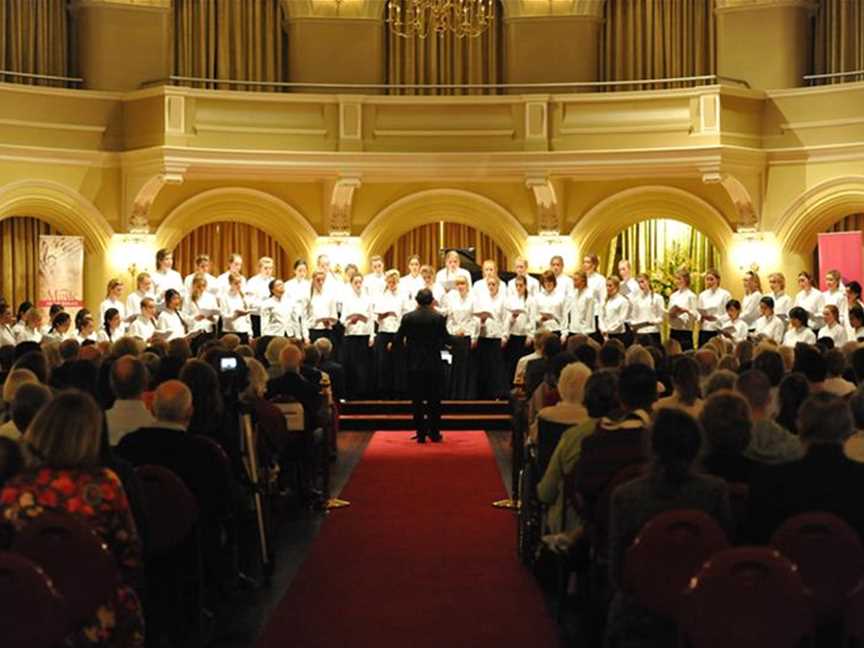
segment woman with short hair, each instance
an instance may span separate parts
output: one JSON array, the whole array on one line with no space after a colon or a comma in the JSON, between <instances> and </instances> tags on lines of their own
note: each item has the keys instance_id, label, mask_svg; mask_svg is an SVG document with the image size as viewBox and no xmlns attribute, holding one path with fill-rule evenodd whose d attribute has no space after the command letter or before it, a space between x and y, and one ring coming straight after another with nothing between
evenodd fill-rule
<instances>
[{"instance_id":1,"label":"woman with short hair","mask_svg":"<svg viewBox=\"0 0 864 648\"><path fill-rule=\"evenodd\" d=\"M726 314L726 306L731 298L731 294L720 286L721 280L719 272L715 268L707 269L704 276L705 288L698 296L698 310L701 321L699 336L699 346L701 347L711 339L719 335L723 327L723 320Z\"/></svg>"},{"instance_id":2,"label":"woman with short hair","mask_svg":"<svg viewBox=\"0 0 864 648\"><path fill-rule=\"evenodd\" d=\"M115 558L122 582L111 601L106 601L70 640L76 645L144 646L144 629L140 603L129 584L134 583L142 566L142 548L124 489L117 475L103 465L101 456L103 413L90 395L74 390L61 392L38 412L23 437L24 449L29 470L9 480L0 494L0 510L2 517L20 531L46 511L58 511L75 517L90 526L108 547Z\"/></svg>"},{"instance_id":3,"label":"woman with short hair","mask_svg":"<svg viewBox=\"0 0 864 648\"><path fill-rule=\"evenodd\" d=\"M811 329L816 333L824 326L823 311L825 302L823 293L816 288L813 284L811 275L805 271L801 271L798 276L798 282L800 289L795 297L794 306L803 308L807 313Z\"/></svg>"}]
</instances>

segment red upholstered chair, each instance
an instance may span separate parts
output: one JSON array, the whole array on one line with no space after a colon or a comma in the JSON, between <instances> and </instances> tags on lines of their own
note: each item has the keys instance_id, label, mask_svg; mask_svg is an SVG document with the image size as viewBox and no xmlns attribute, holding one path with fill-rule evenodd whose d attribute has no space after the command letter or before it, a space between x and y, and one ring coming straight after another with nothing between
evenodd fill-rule
<instances>
[{"instance_id":1,"label":"red upholstered chair","mask_svg":"<svg viewBox=\"0 0 864 648\"><path fill-rule=\"evenodd\" d=\"M729 547L725 532L714 519L703 511L695 510L673 510L659 514L646 523L625 555L622 588L634 594L642 607L677 621L682 594L692 578L712 555Z\"/></svg>"},{"instance_id":2,"label":"red upholstered chair","mask_svg":"<svg viewBox=\"0 0 864 648\"><path fill-rule=\"evenodd\" d=\"M837 516L829 513L814 512L797 515L787 520L773 535L771 544L797 565L803 581L811 592L817 622L831 621L840 615L847 598L864 576L864 550L856 532L847 523Z\"/></svg>"},{"instance_id":3,"label":"red upholstered chair","mask_svg":"<svg viewBox=\"0 0 864 648\"><path fill-rule=\"evenodd\" d=\"M693 578L683 597L679 623L680 632L692 648L796 648L813 628L810 599L795 565L775 549L763 547L741 547L721 551L713 556Z\"/></svg>"},{"instance_id":4,"label":"red upholstered chair","mask_svg":"<svg viewBox=\"0 0 864 648\"><path fill-rule=\"evenodd\" d=\"M31 521L15 535L12 550L39 564L64 598L67 612L67 632L73 632L93 618L98 608L116 597L119 577L114 557L102 539L86 524L71 516L60 513L46 512Z\"/></svg>"},{"instance_id":5,"label":"red upholstered chair","mask_svg":"<svg viewBox=\"0 0 864 648\"><path fill-rule=\"evenodd\" d=\"M62 598L42 569L34 562L19 554L0 552L0 632L3 648L52 648L60 643L66 634L68 624Z\"/></svg>"},{"instance_id":6,"label":"red upholstered chair","mask_svg":"<svg viewBox=\"0 0 864 648\"><path fill-rule=\"evenodd\" d=\"M198 517L198 506L195 498L180 478L169 469L159 466L141 466L135 469L141 483L143 494L145 512L148 523L150 550L153 554L165 554L170 552L188 538L193 531Z\"/></svg>"}]
</instances>

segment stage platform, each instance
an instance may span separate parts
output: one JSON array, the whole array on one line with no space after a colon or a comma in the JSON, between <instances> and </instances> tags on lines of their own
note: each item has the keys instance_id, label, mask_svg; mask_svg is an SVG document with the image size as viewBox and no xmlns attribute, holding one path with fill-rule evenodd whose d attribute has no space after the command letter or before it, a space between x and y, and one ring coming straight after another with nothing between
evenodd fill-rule
<instances>
[{"instance_id":1,"label":"stage platform","mask_svg":"<svg viewBox=\"0 0 864 648\"><path fill-rule=\"evenodd\" d=\"M411 411L411 402L407 400L363 400L340 402L340 430L411 430L413 426L413 419ZM511 426L510 404L506 401L468 400L464 401L442 401L442 430L509 430Z\"/></svg>"}]
</instances>

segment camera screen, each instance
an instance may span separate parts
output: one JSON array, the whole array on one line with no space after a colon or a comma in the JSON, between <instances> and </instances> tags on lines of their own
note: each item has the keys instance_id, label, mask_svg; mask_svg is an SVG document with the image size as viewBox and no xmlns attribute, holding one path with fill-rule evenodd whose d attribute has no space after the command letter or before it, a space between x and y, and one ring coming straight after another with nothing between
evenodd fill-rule
<instances>
[{"instance_id":1,"label":"camera screen","mask_svg":"<svg viewBox=\"0 0 864 648\"><path fill-rule=\"evenodd\" d=\"M222 358L220 362L220 368L223 372L235 370L237 369L237 359L232 357L228 357L226 358Z\"/></svg>"}]
</instances>

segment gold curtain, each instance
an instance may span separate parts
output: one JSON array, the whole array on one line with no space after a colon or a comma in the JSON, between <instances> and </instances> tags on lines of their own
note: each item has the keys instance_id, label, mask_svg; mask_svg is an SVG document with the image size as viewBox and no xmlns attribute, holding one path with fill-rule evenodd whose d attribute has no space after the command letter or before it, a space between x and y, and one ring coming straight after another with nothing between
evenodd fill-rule
<instances>
[{"instance_id":1,"label":"gold curtain","mask_svg":"<svg viewBox=\"0 0 864 648\"><path fill-rule=\"evenodd\" d=\"M814 23L813 74L823 74L864 70L864 3L860 0L820 0ZM825 81L829 83L838 83L864 80L864 74Z\"/></svg>"},{"instance_id":2,"label":"gold curtain","mask_svg":"<svg viewBox=\"0 0 864 648\"><path fill-rule=\"evenodd\" d=\"M605 24L601 34L600 79L606 81L680 77L714 74L716 70L716 20L713 12L714 0L609 0L605 6ZM652 84L641 86L617 86L614 90L637 89L649 89ZM683 84L664 84L664 87L679 87Z\"/></svg>"},{"instance_id":3,"label":"gold curtain","mask_svg":"<svg viewBox=\"0 0 864 648\"><path fill-rule=\"evenodd\" d=\"M70 76L69 23L66 0L1 0L0 5L0 70L58 76ZM28 84L63 86L64 82L32 79L0 75L0 81Z\"/></svg>"},{"instance_id":4,"label":"gold curtain","mask_svg":"<svg viewBox=\"0 0 864 648\"><path fill-rule=\"evenodd\" d=\"M24 300L35 302L37 295L37 285L39 254L39 236L60 234L48 224L36 218L20 216L8 218L0 221L0 295L15 308Z\"/></svg>"},{"instance_id":5,"label":"gold curtain","mask_svg":"<svg viewBox=\"0 0 864 648\"><path fill-rule=\"evenodd\" d=\"M499 83L503 81L503 9L498 1L493 24L477 38L467 37L460 39L448 32L441 36L433 34L425 39L401 37L391 30L387 22L387 84L466 84ZM390 94L497 94L495 89L475 89L471 90L449 89L392 89ZM402 15L406 15L406 5L409 0L399 0L402 4Z\"/></svg>"},{"instance_id":6,"label":"gold curtain","mask_svg":"<svg viewBox=\"0 0 864 648\"><path fill-rule=\"evenodd\" d=\"M174 0L174 74L180 76L251 81L285 81L287 48L282 23L282 8L279 0ZM187 82L194 87L247 90L274 91L274 88L221 83Z\"/></svg>"},{"instance_id":7,"label":"gold curtain","mask_svg":"<svg viewBox=\"0 0 864 648\"><path fill-rule=\"evenodd\" d=\"M441 248L461 248L474 247L476 251L475 261L479 266L486 258L495 260L500 270L506 269L508 260L506 254L491 237L468 225L456 223L428 223L402 235L383 255L386 268L395 268L402 272L407 271L407 258L413 254L419 255L423 264L427 264L437 269L443 264L440 253Z\"/></svg>"},{"instance_id":8,"label":"gold curtain","mask_svg":"<svg viewBox=\"0 0 864 648\"><path fill-rule=\"evenodd\" d=\"M238 253L243 257L243 275L251 276L257 273L257 262L260 257L267 256L273 258L275 266L274 277L287 278L291 276L294 258L285 250L267 233L245 223L231 222L215 222L201 226L186 235L174 249L175 267L184 277L194 271L194 258L200 254L209 254L212 266L211 273L217 275L227 270L229 254Z\"/></svg>"},{"instance_id":9,"label":"gold curtain","mask_svg":"<svg viewBox=\"0 0 864 648\"><path fill-rule=\"evenodd\" d=\"M702 273L709 268L716 268L719 263L719 254L710 239L696 229L682 222L666 219L653 219L640 222L623 230L611 241L606 258L606 275L618 274L618 261L625 259L630 260L634 275L645 271L655 279L655 288L667 294L673 272L683 265L688 266L692 274L692 289L698 293L702 288Z\"/></svg>"}]
</instances>

